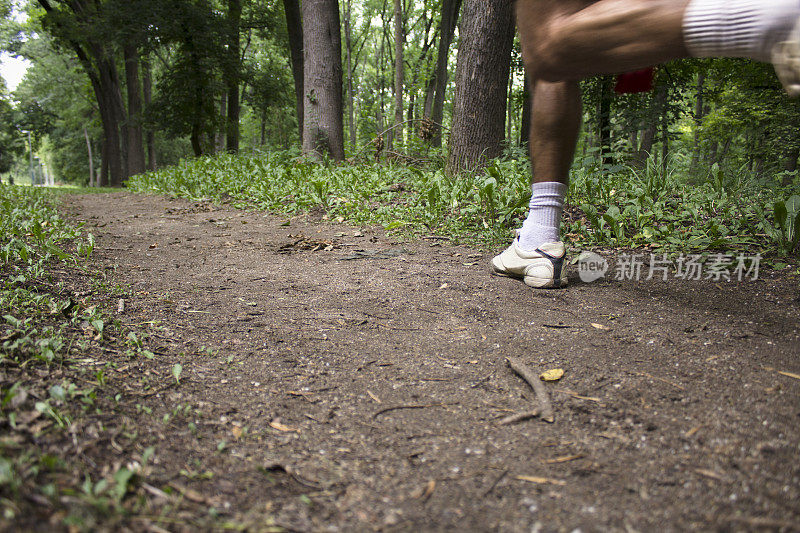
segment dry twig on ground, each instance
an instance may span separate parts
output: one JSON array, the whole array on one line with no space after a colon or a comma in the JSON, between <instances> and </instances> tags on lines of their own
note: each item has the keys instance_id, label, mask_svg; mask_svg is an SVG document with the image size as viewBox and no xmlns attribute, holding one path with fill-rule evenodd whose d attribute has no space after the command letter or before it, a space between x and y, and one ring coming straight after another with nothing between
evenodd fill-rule
<instances>
[{"instance_id":1,"label":"dry twig on ground","mask_svg":"<svg viewBox=\"0 0 800 533\"><path fill-rule=\"evenodd\" d=\"M540 418L550 423L554 422L554 418L553 409L547 392L545 386L534 372L519 360L513 357L507 357L506 359L510 367L533 388L538 404L538 409Z\"/></svg>"}]
</instances>

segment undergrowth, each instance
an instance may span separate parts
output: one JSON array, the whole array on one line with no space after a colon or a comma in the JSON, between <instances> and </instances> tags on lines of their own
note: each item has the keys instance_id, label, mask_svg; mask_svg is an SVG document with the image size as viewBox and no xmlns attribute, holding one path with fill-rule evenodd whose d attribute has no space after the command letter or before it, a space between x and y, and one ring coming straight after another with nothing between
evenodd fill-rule
<instances>
[{"instance_id":1,"label":"undergrowth","mask_svg":"<svg viewBox=\"0 0 800 533\"><path fill-rule=\"evenodd\" d=\"M357 224L381 224L388 230L412 236L429 233L449 236L452 241L491 248L507 243L511 230L519 226L526 213L529 196L530 165L519 151L489 164L485 173L454 176L439 168L417 168L389 163L345 164L312 164L286 152L236 156L227 154L184 161L176 166L134 177L127 185L134 191L163 193L198 200L231 201L236 207L261 209L284 215L295 215L314 209L323 209L329 218ZM755 179L744 171L738 175L727 175L715 167L703 184L689 185L668 165L666 173L651 159L642 170L625 166L602 166L597 156L590 151L585 158L576 160L569 189L563 233L572 247L657 248L666 252L722 250L735 250L783 257L797 252L797 236L800 230L800 187L796 177L793 186L780 188L777 180Z\"/></svg>"},{"instance_id":2,"label":"undergrowth","mask_svg":"<svg viewBox=\"0 0 800 533\"><path fill-rule=\"evenodd\" d=\"M146 334L129 329L105 309L125 292L108 284L103 273L85 266L94 248L94 237L60 216L49 193L39 188L0 185L0 382L0 530L39 530L46 527L79 531L120 529L137 515L152 512L141 486L149 471L148 462L154 451L143 443L129 417L135 398L125 392L135 387L137 377L129 378L125 371L132 361L152 359L155 355L144 346ZM169 518L170 509L162 509L165 520ZM110 442L116 447L109 453Z\"/></svg>"}]
</instances>

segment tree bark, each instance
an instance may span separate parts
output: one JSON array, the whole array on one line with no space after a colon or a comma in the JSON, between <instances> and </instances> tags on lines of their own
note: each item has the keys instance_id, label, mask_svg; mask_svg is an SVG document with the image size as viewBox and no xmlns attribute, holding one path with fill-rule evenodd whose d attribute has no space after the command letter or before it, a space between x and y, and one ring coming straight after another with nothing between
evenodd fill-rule
<instances>
[{"instance_id":1,"label":"tree bark","mask_svg":"<svg viewBox=\"0 0 800 533\"><path fill-rule=\"evenodd\" d=\"M668 106L667 106L669 95L668 93L669 89L666 83L662 83L659 89L657 100L658 100L661 110L661 127L662 145L661 160L662 178L667 176L669 145L669 127Z\"/></svg>"},{"instance_id":2,"label":"tree bark","mask_svg":"<svg viewBox=\"0 0 800 533\"><path fill-rule=\"evenodd\" d=\"M94 187L94 166L92 150L91 142L88 133L87 129L84 125L83 130L87 146L88 155L89 171L89 187Z\"/></svg>"},{"instance_id":3,"label":"tree bark","mask_svg":"<svg viewBox=\"0 0 800 533\"><path fill-rule=\"evenodd\" d=\"M228 35L229 73L226 80L228 94L227 99L226 150L232 153L238 153L239 149L240 96L239 90L241 74L240 41L240 30L242 11L242 5L241 0L228 0Z\"/></svg>"},{"instance_id":4,"label":"tree bark","mask_svg":"<svg viewBox=\"0 0 800 533\"><path fill-rule=\"evenodd\" d=\"M602 76L598 85L600 93L598 101L598 122L602 164L608 167L613 166L614 162L611 145L611 124L610 120L613 80L612 76Z\"/></svg>"},{"instance_id":5,"label":"tree bark","mask_svg":"<svg viewBox=\"0 0 800 533\"><path fill-rule=\"evenodd\" d=\"M402 144L403 138L403 99L404 77L404 61L403 48L404 40L402 0L394 0L394 39L395 63L394 90L395 102L394 125L394 137L398 139L398 144Z\"/></svg>"},{"instance_id":6,"label":"tree bark","mask_svg":"<svg viewBox=\"0 0 800 533\"><path fill-rule=\"evenodd\" d=\"M107 47L91 39L80 40L71 36L68 29L61 37L75 52L78 59L90 80L97 101L103 127L103 146L101 152L102 163L101 178L101 185L121 186L124 178L123 154L120 145L120 125L125 119L125 115L118 78L113 60L108 57L109 53ZM65 28L59 17L62 12L53 8L49 0L38 0L39 4L52 19L56 33ZM87 7L80 3L71 3L69 9L78 21L90 20L92 13L86 13Z\"/></svg>"},{"instance_id":7,"label":"tree bark","mask_svg":"<svg viewBox=\"0 0 800 533\"><path fill-rule=\"evenodd\" d=\"M148 109L152 101L152 78L150 62L148 58L143 58L142 63L142 69L144 108ZM145 134L147 157L147 169L154 172L157 168L157 160L155 142L155 134L152 128L146 128L144 132Z\"/></svg>"},{"instance_id":8,"label":"tree bark","mask_svg":"<svg viewBox=\"0 0 800 533\"><path fill-rule=\"evenodd\" d=\"M346 0L345 9L345 18L344 22L345 32L347 75L347 105L348 115L349 141L351 148L355 150L356 146L356 135L354 105L353 81L352 46L351 7L351 0Z\"/></svg>"},{"instance_id":9,"label":"tree bark","mask_svg":"<svg viewBox=\"0 0 800 533\"><path fill-rule=\"evenodd\" d=\"M286 19L289 40L291 60L295 91L296 101L296 109L299 131L299 137L302 143L303 138L304 124L304 90L303 39L303 27L298 0L283 0L284 11Z\"/></svg>"},{"instance_id":10,"label":"tree bark","mask_svg":"<svg viewBox=\"0 0 800 533\"><path fill-rule=\"evenodd\" d=\"M317 157L328 155L336 160L344 160L342 86L341 40L338 0L304 0L302 4L304 57L304 89L305 93L304 110L303 153Z\"/></svg>"},{"instance_id":11,"label":"tree bark","mask_svg":"<svg viewBox=\"0 0 800 533\"><path fill-rule=\"evenodd\" d=\"M704 96L705 72L701 69L698 73L696 98L694 114L694 130L693 134L694 138L694 142L692 158L690 166L690 172L694 172L699 164L700 154L700 143L699 130L704 117Z\"/></svg>"},{"instance_id":12,"label":"tree bark","mask_svg":"<svg viewBox=\"0 0 800 533\"><path fill-rule=\"evenodd\" d=\"M507 85L514 31L512 0L499 0L490 3L479 0L466 0L460 28L461 41L458 54L456 76L456 89L448 166L450 172L481 167L489 160L501 155L504 130Z\"/></svg>"},{"instance_id":13,"label":"tree bark","mask_svg":"<svg viewBox=\"0 0 800 533\"><path fill-rule=\"evenodd\" d=\"M109 141L106 137L105 132L105 125L103 126L104 134L101 144L101 155L100 174L97 181L100 187L108 187L110 182L109 175L110 177L109 162L110 157L109 154Z\"/></svg>"},{"instance_id":14,"label":"tree bark","mask_svg":"<svg viewBox=\"0 0 800 533\"><path fill-rule=\"evenodd\" d=\"M266 128L267 110L268 109L264 108L261 113L260 120L260 141L259 146L264 146L266 141Z\"/></svg>"},{"instance_id":15,"label":"tree bark","mask_svg":"<svg viewBox=\"0 0 800 533\"><path fill-rule=\"evenodd\" d=\"M101 177L101 186L118 187L122 185L123 177L123 167L122 152L120 146L120 122L114 101L115 97L113 88L108 86L108 82L101 84L95 91L99 91L98 100L98 107L100 112L104 138L102 154L104 161Z\"/></svg>"},{"instance_id":16,"label":"tree bark","mask_svg":"<svg viewBox=\"0 0 800 533\"><path fill-rule=\"evenodd\" d=\"M788 173L795 173L798 168L798 158L800 158L800 148L793 147L787 150L784 155L784 159L783 170L787 172L782 179L782 186L789 186L793 179L794 175Z\"/></svg>"},{"instance_id":17,"label":"tree bark","mask_svg":"<svg viewBox=\"0 0 800 533\"><path fill-rule=\"evenodd\" d=\"M382 37L380 46L376 48L375 56L376 76L376 80L378 87L377 93L376 114L376 127L378 136L380 136L384 130L384 121L383 102L384 98L383 57L384 42ZM380 138L381 148L382 149L383 138Z\"/></svg>"},{"instance_id":18,"label":"tree bark","mask_svg":"<svg viewBox=\"0 0 800 533\"><path fill-rule=\"evenodd\" d=\"M433 100L430 115L425 114L431 121L438 125L443 123L445 96L448 78L448 63L449 53L462 4L462 0L442 0L441 13L440 41L434 78L435 79ZM431 145L435 147L441 147L442 143L441 129L437 129L437 134L431 139Z\"/></svg>"},{"instance_id":19,"label":"tree bark","mask_svg":"<svg viewBox=\"0 0 800 533\"><path fill-rule=\"evenodd\" d=\"M127 130L128 176L143 173L146 169L143 134L141 121L142 111L141 87L139 73L139 52L134 44L126 44L123 51L124 55L128 104L128 109L126 126Z\"/></svg>"},{"instance_id":20,"label":"tree bark","mask_svg":"<svg viewBox=\"0 0 800 533\"><path fill-rule=\"evenodd\" d=\"M128 161L129 157L128 150L128 127L123 127L127 122L127 115L121 89L121 85L116 64L113 60L114 57L104 56L104 60L100 62L101 80L108 77L107 85L109 94L108 97L116 125L119 140L118 144L119 148L120 171L117 175L117 179L112 181L110 185L114 187L121 187L126 179L130 176Z\"/></svg>"},{"instance_id":21,"label":"tree bark","mask_svg":"<svg viewBox=\"0 0 800 533\"><path fill-rule=\"evenodd\" d=\"M219 109L220 122L225 125L225 128L219 130L215 133L214 140L214 152L222 152L226 146L228 115L228 92L224 92L221 96L220 100Z\"/></svg>"}]
</instances>

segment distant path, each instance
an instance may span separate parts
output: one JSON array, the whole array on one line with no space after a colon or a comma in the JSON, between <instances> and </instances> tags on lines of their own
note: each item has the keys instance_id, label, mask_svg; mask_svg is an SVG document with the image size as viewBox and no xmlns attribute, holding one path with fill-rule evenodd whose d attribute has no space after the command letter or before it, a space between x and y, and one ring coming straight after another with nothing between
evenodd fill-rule
<instances>
[{"instance_id":1,"label":"distant path","mask_svg":"<svg viewBox=\"0 0 800 533\"><path fill-rule=\"evenodd\" d=\"M64 197L64 208L97 236L96 259L102 266L118 265L111 280L130 286L122 321L140 324L158 320L149 340L161 362L183 364L180 387L146 398L154 423L141 425L140 432L159 439L155 474L164 484L177 483L241 521L263 526L270 517L289 530L390 531L469 530L530 531L538 523L543 531L739 529L800 525L800 380L777 372L800 373L800 306L796 279L767 279L744 283L670 281L574 283L568 290L535 292L517 281L488 275L488 256L433 240L397 243L376 229L287 219L159 197L116 193ZM538 371L559 367L567 372L560 382L547 384L556 415L553 425L536 419L499 427L496 420L533 407L533 393L504 363L511 354ZM192 412L156 423L179 404Z\"/></svg>"}]
</instances>

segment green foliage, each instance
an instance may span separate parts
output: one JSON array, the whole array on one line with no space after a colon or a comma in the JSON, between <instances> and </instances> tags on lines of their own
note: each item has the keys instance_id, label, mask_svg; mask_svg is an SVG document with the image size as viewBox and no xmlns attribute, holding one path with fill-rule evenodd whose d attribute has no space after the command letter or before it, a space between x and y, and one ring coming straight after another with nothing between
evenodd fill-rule
<instances>
[{"instance_id":1,"label":"green foliage","mask_svg":"<svg viewBox=\"0 0 800 533\"><path fill-rule=\"evenodd\" d=\"M790 253L796 248L800 239L800 195L793 195L786 201L779 201L774 204L774 213L775 219L778 229L778 238L783 249L786 253Z\"/></svg>"},{"instance_id":2,"label":"green foliage","mask_svg":"<svg viewBox=\"0 0 800 533\"><path fill-rule=\"evenodd\" d=\"M41 190L22 187L0 186L0 244L0 264L10 271L14 281L29 281L37 279L44 274L44 266L54 260L75 261L74 256L64 250L64 244L76 243L80 236L80 231L62 219L52 205L52 200Z\"/></svg>"},{"instance_id":3,"label":"green foliage","mask_svg":"<svg viewBox=\"0 0 800 533\"><path fill-rule=\"evenodd\" d=\"M173 46L174 56L169 68L160 72L156 83L157 95L148 111L148 119L170 135L177 136L190 134L212 136L219 126L220 117L217 111L215 96L223 90L222 73L226 55L224 45L224 26L222 16L209 1L192 2L182 1L172 3L171 9L158 11L159 38ZM211 145L202 147L204 151L212 150Z\"/></svg>"},{"instance_id":4,"label":"green foliage","mask_svg":"<svg viewBox=\"0 0 800 533\"><path fill-rule=\"evenodd\" d=\"M358 224L382 224L387 229L418 235L433 232L448 236L454 241L494 247L507 241L510 230L519 226L527 211L530 165L515 158L498 159L490 164L485 175L450 176L440 170L376 164L329 166L311 164L284 152L252 156L219 156L186 161L175 167L137 177L129 185L135 191L174 194L188 198L219 201L230 196L235 205L294 216L320 206L331 220L339 219ZM666 170L652 157L643 169L600 165L591 153L584 160L576 162L568 195L569 219L563 227L568 240L576 247L595 246L651 247L669 250L746 250L788 254L792 249L787 245L797 239L797 228L771 215L781 213L772 198L785 193L775 184L770 185L744 176L728 177L718 169L708 183L690 187L674 168L680 163L670 160ZM785 202L788 221L797 216L797 199Z\"/></svg>"},{"instance_id":5,"label":"green foliage","mask_svg":"<svg viewBox=\"0 0 800 533\"><path fill-rule=\"evenodd\" d=\"M0 173L8 172L12 167L15 160L23 153L25 148L24 140L15 126L16 119L15 112L2 80L0 78Z\"/></svg>"},{"instance_id":6,"label":"green foliage","mask_svg":"<svg viewBox=\"0 0 800 533\"><path fill-rule=\"evenodd\" d=\"M45 160L52 168L57 169L60 180L84 184L88 182L89 168L86 141L83 128L92 139L100 136L100 124L93 110L91 87L77 60L57 53L53 50L54 42L45 34L28 39L20 48L20 53L33 63L14 94L17 101L17 120L19 129L32 132L34 151L46 155ZM99 165L99 143L95 143L94 165ZM23 148L27 150L27 137L21 136Z\"/></svg>"},{"instance_id":7,"label":"green foliage","mask_svg":"<svg viewBox=\"0 0 800 533\"><path fill-rule=\"evenodd\" d=\"M93 246L93 236L83 240L80 230L62 219L53 206L51 198L41 189L0 185L0 267L4 280L0 286L0 306L6 331L0 350L0 359L7 357L23 362L30 359L47 364L58 361L63 355L67 345L60 326L35 320L40 314L69 316L75 305L73 301L36 290L36 286L49 280L48 267L55 262L77 263L78 257L72 250L80 249L85 259Z\"/></svg>"},{"instance_id":8,"label":"green foliage","mask_svg":"<svg viewBox=\"0 0 800 533\"><path fill-rule=\"evenodd\" d=\"M592 245L611 245L629 247L647 246L667 250L755 250L763 252L790 253L790 248L781 244L780 229L772 220L773 196L783 194L777 184L766 184L746 175L730 176L714 166L708 180L701 186L688 186L685 181L678 178L673 165L668 165L667 173L651 158L644 170L623 169L612 172L607 169L589 166L576 169L570 188L570 203L580 206L586 218L570 221L566 231L575 240Z\"/></svg>"}]
</instances>

